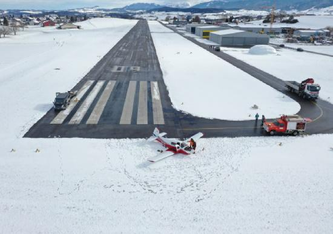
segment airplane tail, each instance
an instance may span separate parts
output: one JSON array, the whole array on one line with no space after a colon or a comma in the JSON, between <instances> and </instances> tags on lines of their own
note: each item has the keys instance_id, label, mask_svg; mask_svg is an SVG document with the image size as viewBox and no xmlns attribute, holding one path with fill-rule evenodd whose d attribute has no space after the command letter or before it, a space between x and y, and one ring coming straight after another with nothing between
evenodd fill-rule
<instances>
[{"instance_id":1,"label":"airplane tail","mask_svg":"<svg viewBox=\"0 0 333 234\"><path fill-rule=\"evenodd\" d=\"M166 133L162 132L164 133L160 133L159 129L157 128L155 128L151 137L147 139L149 140L146 141L153 141L157 139L158 137L162 137L166 135Z\"/></svg>"}]
</instances>

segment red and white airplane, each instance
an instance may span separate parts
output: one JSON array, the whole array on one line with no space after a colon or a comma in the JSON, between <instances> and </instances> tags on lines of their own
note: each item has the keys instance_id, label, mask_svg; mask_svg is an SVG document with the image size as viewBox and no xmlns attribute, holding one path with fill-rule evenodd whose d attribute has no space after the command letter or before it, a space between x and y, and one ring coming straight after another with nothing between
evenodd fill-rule
<instances>
[{"instance_id":1,"label":"red and white airplane","mask_svg":"<svg viewBox=\"0 0 333 234\"><path fill-rule=\"evenodd\" d=\"M156 141L160 142L163 146L167 148L166 151L154 157L148 159L148 161L152 162L156 162L171 156L175 154L180 154L189 155L194 153L194 151L189 145L190 139L193 139L195 142L201 138L204 134L200 132L187 139L183 141L178 140L176 139L163 137L168 133L162 132L161 134L159 130L160 129L156 128L155 129L152 136L147 140L150 141Z\"/></svg>"}]
</instances>

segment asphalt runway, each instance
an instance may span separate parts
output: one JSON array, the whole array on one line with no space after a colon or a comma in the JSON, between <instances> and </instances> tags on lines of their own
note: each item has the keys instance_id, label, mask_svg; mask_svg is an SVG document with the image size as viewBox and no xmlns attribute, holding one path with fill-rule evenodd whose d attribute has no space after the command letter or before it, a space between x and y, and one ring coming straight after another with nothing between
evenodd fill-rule
<instances>
[{"instance_id":1,"label":"asphalt runway","mask_svg":"<svg viewBox=\"0 0 333 234\"><path fill-rule=\"evenodd\" d=\"M199 118L174 110L165 84L147 22L142 20L116 44L72 90L78 90L78 94L65 111L55 112L52 108L23 137L36 138L53 138L57 137L70 138L76 137L85 138L145 138L150 136L154 128L158 127L163 131L167 132L169 137L184 138L201 131L208 137L224 137L259 136L263 134L260 124L253 121L230 121ZM309 124L307 133L311 134L318 133L333 133L333 105L320 99L316 103L303 100L289 93L284 87L283 81L226 54L209 50L208 46L199 43L193 39L186 38L206 49L265 83L293 98L300 103L302 107L300 115L314 119L313 123Z\"/></svg>"}]
</instances>

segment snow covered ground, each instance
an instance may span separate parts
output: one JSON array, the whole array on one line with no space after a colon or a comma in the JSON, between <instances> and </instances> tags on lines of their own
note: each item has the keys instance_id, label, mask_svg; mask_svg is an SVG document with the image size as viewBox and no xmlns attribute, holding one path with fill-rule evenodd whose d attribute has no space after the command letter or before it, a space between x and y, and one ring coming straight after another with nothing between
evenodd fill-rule
<instances>
[{"instance_id":1,"label":"snow covered ground","mask_svg":"<svg viewBox=\"0 0 333 234\"><path fill-rule=\"evenodd\" d=\"M37 31L35 37L28 31L9 40L0 40L0 50L8 49L3 56L12 60L2 65L0 88L0 103L2 107L0 129L0 233L13 234L52 233L243 233L330 233L333 228L333 170L332 134L302 137L271 137L220 139L202 139L198 144L198 153L190 157L176 156L156 164L147 164L146 159L156 154L160 146L156 143L147 144L144 139L128 140L58 139L22 139L25 132L49 109L55 90L71 88L90 67L102 56L133 26L136 22L111 19L110 28L98 29L104 20L91 21L97 27L91 31L42 32ZM23 58L22 48L33 51L30 46L36 47L36 55ZM65 41L61 33L73 35ZM17 47L6 48L16 40ZM61 71L52 71L58 65ZM50 45L44 47L43 42ZM12 57L17 52L17 58Z\"/></svg>"},{"instance_id":2,"label":"snow covered ground","mask_svg":"<svg viewBox=\"0 0 333 234\"><path fill-rule=\"evenodd\" d=\"M283 44L288 47L295 48L303 48L304 50L321 53L329 55L333 55L333 45L316 45L309 43L286 43L284 39L285 38L271 38L270 41L270 43L277 45Z\"/></svg>"},{"instance_id":3,"label":"snow covered ground","mask_svg":"<svg viewBox=\"0 0 333 234\"><path fill-rule=\"evenodd\" d=\"M265 116L276 117L283 113L294 114L298 112L299 108L299 104L268 86L228 63L173 32L157 22L151 21L149 24L150 28L166 83L174 107L183 111L202 117L235 120L253 119L257 111L265 114ZM259 110L250 109L254 105L259 106Z\"/></svg>"},{"instance_id":4,"label":"snow covered ground","mask_svg":"<svg viewBox=\"0 0 333 234\"><path fill-rule=\"evenodd\" d=\"M299 22L295 24L276 23L275 22L273 26L278 27L289 27L304 28L317 29L321 29L325 28L329 26L332 27L333 25L333 16L300 16L294 18L299 20ZM270 27L270 23L262 23L262 20L258 21L253 21L249 23L239 23L239 26L245 25L249 26L254 25L259 25L263 27Z\"/></svg>"},{"instance_id":5,"label":"snow covered ground","mask_svg":"<svg viewBox=\"0 0 333 234\"><path fill-rule=\"evenodd\" d=\"M301 81L307 78L311 77L315 79L315 82L321 85L320 97L333 103L333 78L331 74L333 75L332 58L330 57L302 52L285 49L280 49L277 54L263 55L253 55L248 53L248 49L225 48L221 47L223 52L225 52L235 57L261 69L275 76L284 80L290 80Z\"/></svg>"}]
</instances>

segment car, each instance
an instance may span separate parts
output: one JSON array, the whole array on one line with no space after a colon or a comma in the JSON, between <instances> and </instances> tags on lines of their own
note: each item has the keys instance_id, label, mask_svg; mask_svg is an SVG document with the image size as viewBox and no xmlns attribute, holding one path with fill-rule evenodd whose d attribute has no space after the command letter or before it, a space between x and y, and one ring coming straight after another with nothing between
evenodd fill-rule
<instances>
[{"instance_id":1,"label":"car","mask_svg":"<svg viewBox=\"0 0 333 234\"><path fill-rule=\"evenodd\" d=\"M280 44L279 47L283 47L282 48L286 46L284 44Z\"/></svg>"},{"instance_id":2,"label":"car","mask_svg":"<svg viewBox=\"0 0 333 234\"><path fill-rule=\"evenodd\" d=\"M220 51L220 47L219 46L215 46L214 49L216 51Z\"/></svg>"},{"instance_id":3,"label":"car","mask_svg":"<svg viewBox=\"0 0 333 234\"><path fill-rule=\"evenodd\" d=\"M296 50L300 52L301 52L305 51L301 48L297 48Z\"/></svg>"}]
</instances>

